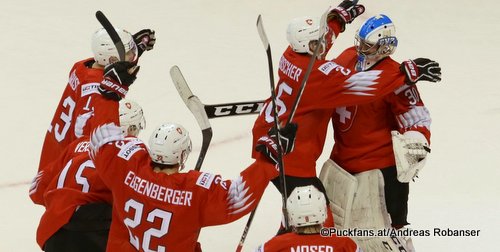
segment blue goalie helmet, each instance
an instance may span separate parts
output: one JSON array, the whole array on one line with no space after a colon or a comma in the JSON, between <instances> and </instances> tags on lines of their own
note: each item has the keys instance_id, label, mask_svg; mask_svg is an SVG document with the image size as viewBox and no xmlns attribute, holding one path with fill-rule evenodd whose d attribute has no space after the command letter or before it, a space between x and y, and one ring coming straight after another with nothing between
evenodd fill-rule
<instances>
[{"instance_id":1,"label":"blue goalie helmet","mask_svg":"<svg viewBox=\"0 0 500 252\"><path fill-rule=\"evenodd\" d=\"M367 70L384 58L394 53L398 43L395 33L395 27L392 21L387 15L380 14L367 19L356 33L355 38L355 44L358 56L358 61L356 65L356 71L362 71Z\"/></svg>"}]
</instances>

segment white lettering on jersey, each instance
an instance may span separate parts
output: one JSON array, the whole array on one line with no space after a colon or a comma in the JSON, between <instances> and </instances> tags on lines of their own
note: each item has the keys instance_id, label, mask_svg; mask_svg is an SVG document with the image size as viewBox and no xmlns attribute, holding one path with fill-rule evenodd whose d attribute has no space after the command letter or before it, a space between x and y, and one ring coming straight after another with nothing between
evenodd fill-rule
<instances>
[{"instance_id":1,"label":"white lettering on jersey","mask_svg":"<svg viewBox=\"0 0 500 252\"><path fill-rule=\"evenodd\" d=\"M191 206L191 201L194 194L190 191L177 190L165 187L141 178L137 176L134 172L130 171L125 178L124 183L135 191L150 198L154 199L171 204L176 205Z\"/></svg>"},{"instance_id":2,"label":"white lettering on jersey","mask_svg":"<svg viewBox=\"0 0 500 252\"><path fill-rule=\"evenodd\" d=\"M345 91L344 94L350 94L362 96L372 96L375 95L368 92L377 89L371 86L375 85L379 83L374 80L377 80L382 72L381 70L369 70L371 71L359 72L353 75L345 81L345 88L349 91Z\"/></svg>"},{"instance_id":3,"label":"white lettering on jersey","mask_svg":"<svg viewBox=\"0 0 500 252\"><path fill-rule=\"evenodd\" d=\"M334 248L333 246L325 245L299 245L294 248L292 247L290 251L293 252L334 252Z\"/></svg>"},{"instance_id":4,"label":"white lettering on jersey","mask_svg":"<svg viewBox=\"0 0 500 252\"><path fill-rule=\"evenodd\" d=\"M337 72L341 72L344 75L348 75L352 72L351 71L350 69L347 69L342 66L337 64L337 63L330 61L321 65L318 69L320 71L326 75L330 74L331 71L336 70Z\"/></svg>"},{"instance_id":5,"label":"white lettering on jersey","mask_svg":"<svg viewBox=\"0 0 500 252\"><path fill-rule=\"evenodd\" d=\"M75 148L74 152L77 153L87 152L89 150L90 142L88 141L84 141L79 143L78 144Z\"/></svg>"},{"instance_id":6,"label":"white lettering on jersey","mask_svg":"<svg viewBox=\"0 0 500 252\"><path fill-rule=\"evenodd\" d=\"M279 69L281 72L297 82L302 72L302 70L303 69L299 68L290 62L284 57L281 57L279 64Z\"/></svg>"},{"instance_id":7,"label":"white lettering on jersey","mask_svg":"<svg viewBox=\"0 0 500 252\"><path fill-rule=\"evenodd\" d=\"M119 153L118 152L117 156L124 159L128 161L135 153L143 148L137 145L133 142L128 142L128 143L121 147Z\"/></svg>"},{"instance_id":8,"label":"white lettering on jersey","mask_svg":"<svg viewBox=\"0 0 500 252\"><path fill-rule=\"evenodd\" d=\"M91 94L96 93L96 94L100 92L98 90L99 84L100 83L89 83L81 86L81 97L84 97Z\"/></svg>"},{"instance_id":9,"label":"white lettering on jersey","mask_svg":"<svg viewBox=\"0 0 500 252\"><path fill-rule=\"evenodd\" d=\"M209 189L211 185L213 180L214 180L214 175L213 175L209 173L202 173L198 178L196 184L197 185L203 187L207 189Z\"/></svg>"},{"instance_id":10,"label":"white lettering on jersey","mask_svg":"<svg viewBox=\"0 0 500 252\"><path fill-rule=\"evenodd\" d=\"M76 74L76 70L74 70L70 75L68 83L73 90L76 90L77 86L81 83L80 82Z\"/></svg>"}]
</instances>

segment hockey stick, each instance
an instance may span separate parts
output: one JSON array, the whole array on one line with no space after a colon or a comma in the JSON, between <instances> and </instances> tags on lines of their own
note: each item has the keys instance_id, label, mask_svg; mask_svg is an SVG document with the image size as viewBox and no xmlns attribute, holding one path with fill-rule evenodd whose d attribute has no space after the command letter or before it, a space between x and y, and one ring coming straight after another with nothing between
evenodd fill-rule
<instances>
[{"instance_id":1,"label":"hockey stick","mask_svg":"<svg viewBox=\"0 0 500 252\"><path fill-rule=\"evenodd\" d=\"M96 15L97 20L98 20L109 35L113 42L117 50L119 57L120 61L124 61L125 59L125 49L122 41L115 29L110 22L106 17L101 11L97 11L95 15Z\"/></svg>"},{"instance_id":2,"label":"hockey stick","mask_svg":"<svg viewBox=\"0 0 500 252\"><path fill-rule=\"evenodd\" d=\"M193 94L189 87L178 66L173 66L170 70L170 74L174 84L179 94L186 105L192 113L197 121L202 131L202 145L198 159L195 168L196 172L200 170L209 147L212 138L213 132L206 113L205 114L204 106L201 102L198 97Z\"/></svg>"},{"instance_id":3,"label":"hockey stick","mask_svg":"<svg viewBox=\"0 0 500 252\"><path fill-rule=\"evenodd\" d=\"M273 111L274 126L277 130L276 131L276 139L275 139L278 150L277 153L277 157L279 172L280 188L282 191L282 203L284 219L285 228L288 229L289 228L288 221L288 215L286 207L287 195L286 187L285 174L283 162L283 156L282 149L280 141L280 125L278 117L278 113L276 103L276 98L274 78L274 73L272 59L272 55L270 45L266 34L264 28L262 20L261 15L259 15L257 21L257 29L260 37L262 41L263 45L266 50L269 72L270 83L271 93L271 103Z\"/></svg>"},{"instance_id":4,"label":"hockey stick","mask_svg":"<svg viewBox=\"0 0 500 252\"><path fill-rule=\"evenodd\" d=\"M294 116L304 90L308 79L312 71L313 66L317 57L319 53L319 48L320 48L324 38L324 36L326 33L326 21L329 11L326 11L321 17L320 22L318 44L315 49L313 53L311 56L307 69L303 79L302 79L299 91L295 100L291 111L288 119L287 124L291 123Z\"/></svg>"},{"instance_id":5,"label":"hockey stick","mask_svg":"<svg viewBox=\"0 0 500 252\"><path fill-rule=\"evenodd\" d=\"M282 192L282 209L284 217L285 228L288 229L288 214L286 210L286 201L287 197L286 188L286 182L284 178L284 170L282 153L281 149L279 127L278 116L276 104L276 98L274 80L274 73L272 61L272 55L270 45L266 34L264 29L262 20L261 15L259 15L256 24L258 32L264 47L266 51L268 63L270 81L271 95L271 102L272 108L274 112L274 126L277 130L276 143L278 150L277 152L278 156L277 158L279 170L280 188ZM240 252L242 248L250 227L253 221L253 218L257 209L258 205L251 213L245 227L239 243L236 249L236 252Z\"/></svg>"}]
</instances>

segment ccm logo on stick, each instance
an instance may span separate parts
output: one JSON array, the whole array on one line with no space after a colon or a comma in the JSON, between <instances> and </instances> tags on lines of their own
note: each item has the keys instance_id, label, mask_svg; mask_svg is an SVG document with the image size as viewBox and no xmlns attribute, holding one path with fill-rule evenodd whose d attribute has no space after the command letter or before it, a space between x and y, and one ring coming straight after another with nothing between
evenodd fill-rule
<instances>
[{"instance_id":1,"label":"ccm logo on stick","mask_svg":"<svg viewBox=\"0 0 500 252\"><path fill-rule=\"evenodd\" d=\"M246 104L240 104L221 106L214 107L215 110L214 113L215 116L222 116L231 115L246 114L255 113L259 112L262 108L263 107L263 103L248 103Z\"/></svg>"}]
</instances>

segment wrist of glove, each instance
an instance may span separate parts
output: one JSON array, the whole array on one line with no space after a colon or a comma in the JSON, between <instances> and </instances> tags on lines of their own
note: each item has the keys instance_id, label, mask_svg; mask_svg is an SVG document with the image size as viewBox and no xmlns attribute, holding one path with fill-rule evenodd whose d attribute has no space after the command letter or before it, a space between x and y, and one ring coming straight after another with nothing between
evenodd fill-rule
<instances>
[{"instance_id":1,"label":"wrist of glove","mask_svg":"<svg viewBox=\"0 0 500 252\"><path fill-rule=\"evenodd\" d=\"M425 58L418 58L416 59L403 61L400 66L400 71L405 74L406 78L405 77L405 82L410 85L414 84L421 80L433 82L437 82L441 81L441 68L438 62Z\"/></svg>"},{"instance_id":2,"label":"wrist of glove","mask_svg":"<svg viewBox=\"0 0 500 252\"><path fill-rule=\"evenodd\" d=\"M124 98L128 92L129 87L135 80L140 67L131 62L125 61L120 61L109 65L105 67L104 72L104 77L100 84L99 90L103 93L114 94L121 98Z\"/></svg>"},{"instance_id":3,"label":"wrist of glove","mask_svg":"<svg viewBox=\"0 0 500 252\"><path fill-rule=\"evenodd\" d=\"M342 2L336 7L330 11L327 18L328 22L335 19L339 21L342 27L341 28L341 32L345 31L345 25L348 24L352 23L353 20L360 15L365 12L365 7L362 5L355 5L353 1L347 0L345 0Z\"/></svg>"},{"instance_id":4,"label":"wrist of glove","mask_svg":"<svg viewBox=\"0 0 500 252\"><path fill-rule=\"evenodd\" d=\"M270 129L267 136L263 136L258 139L256 146L256 151L260 152L268 158L272 162L278 165L278 145L275 140L279 139L281 148L281 153L284 154L291 153L289 152L293 151L295 141L296 133L298 128L297 124L293 123L288 123L284 128L280 129L278 135L278 131L274 127Z\"/></svg>"},{"instance_id":5,"label":"wrist of glove","mask_svg":"<svg viewBox=\"0 0 500 252\"><path fill-rule=\"evenodd\" d=\"M140 57L144 51L147 51L152 50L155 44L156 40L155 35L155 31L150 29L144 29L132 35L135 43L136 43L138 50L138 56Z\"/></svg>"}]
</instances>

